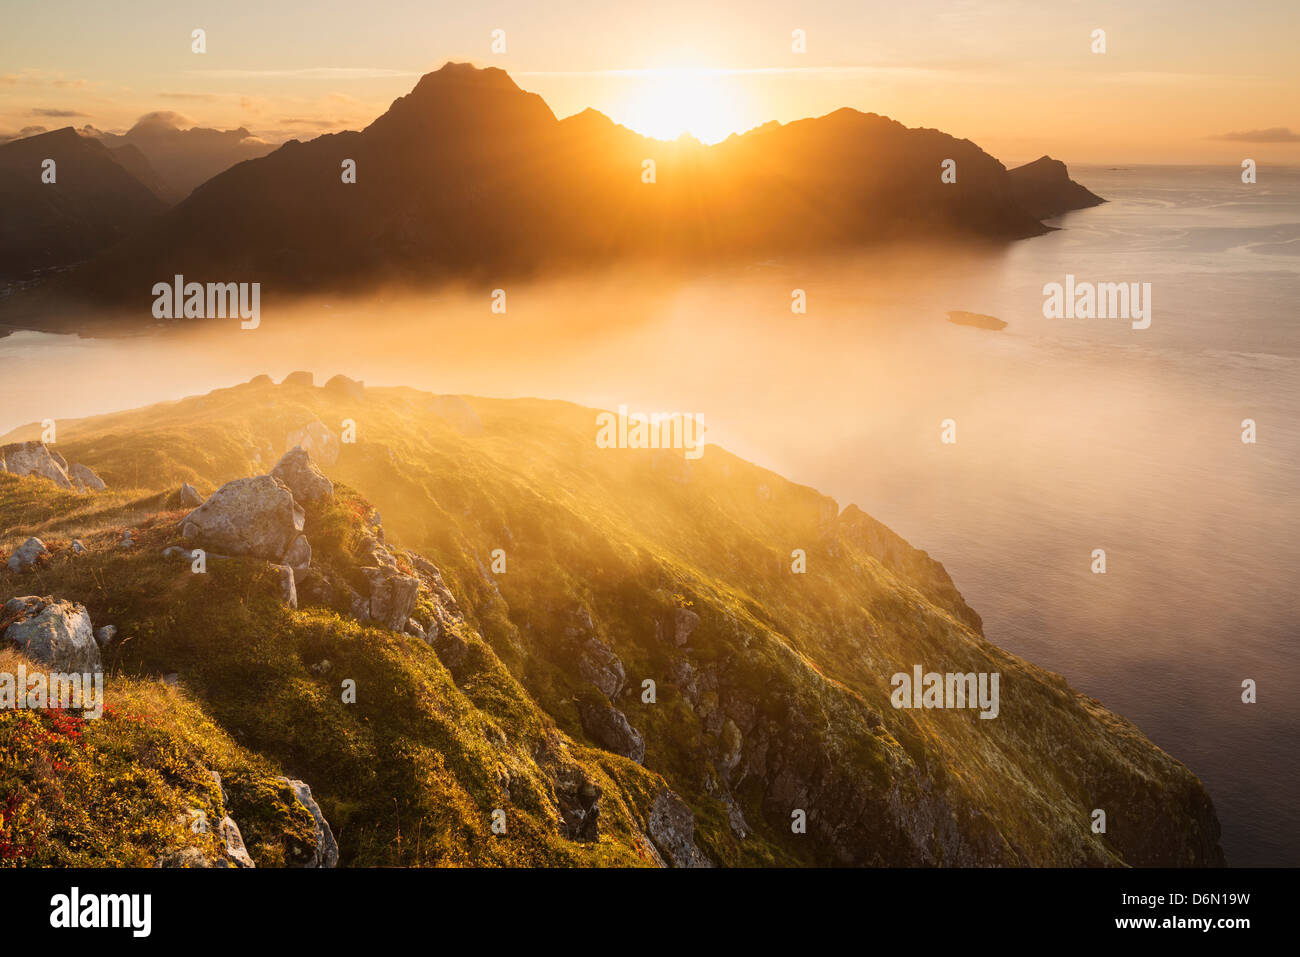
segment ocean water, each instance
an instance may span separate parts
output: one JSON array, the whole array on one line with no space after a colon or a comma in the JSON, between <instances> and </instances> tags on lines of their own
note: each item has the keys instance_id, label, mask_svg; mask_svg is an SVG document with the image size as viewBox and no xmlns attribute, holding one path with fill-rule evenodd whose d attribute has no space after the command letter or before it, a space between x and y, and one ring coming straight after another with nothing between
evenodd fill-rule
<instances>
[{"instance_id":1,"label":"ocean water","mask_svg":"<svg viewBox=\"0 0 1300 957\"><path fill-rule=\"evenodd\" d=\"M1300 721L1300 320L1300 170L1262 168L1257 185L1242 185L1236 168L1078 168L1071 175L1110 202L1060 218L1052 234L990 250L917 247L830 258L771 261L668 277L614 267L599 275L509 287L509 314L491 315L487 289L312 304L289 316L264 310L261 329L246 333L231 325L111 341L22 333L0 341L6 387L0 427L142 405L297 369L454 393L562 398L603 408L702 413L712 441L847 503L855 502L943 562L995 642L1052 671L1127 718L1201 777L1215 800L1231 865L1300 865L1300 772L1295 737ZM1069 274L1081 281L1151 283L1151 326L1140 331L1123 319L1044 319L1042 287ZM949 309L989 313L1009 323L997 332L947 323ZM805 290L808 314L791 314L793 289ZM1258 703L1240 701L1246 678L1258 683ZM1106 574L1089 570L1097 548L1106 551ZM955 422L957 443L939 441L945 419ZM1256 443L1241 442L1244 419L1256 422Z\"/></svg>"}]
</instances>

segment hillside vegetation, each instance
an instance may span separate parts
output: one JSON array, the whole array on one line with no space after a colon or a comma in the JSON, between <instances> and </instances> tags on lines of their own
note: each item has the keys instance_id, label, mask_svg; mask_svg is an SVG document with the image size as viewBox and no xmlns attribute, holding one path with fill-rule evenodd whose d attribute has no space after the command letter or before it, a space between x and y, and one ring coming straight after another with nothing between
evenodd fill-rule
<instances>
[{"instance_id":1,"label":"hillside vegetation","mask_svg":"<svg viewBox=\"0 0 1300 957\"><path fill-rule=\"evenodd\" d=\"M25 572L0 571L0 596L49 595L84 604L95 624L114 624L118 639L103 652L113 714L71 739L36 745L51 717L0 713L0 838L21 849L9 861L137 863L184 844L187 833L166 823L199 800L221 816L204 770L227 778L248 851L259 865L292 863L302 818L275 785L282 775L307 781L335 833L342 865L766 865L1220 865L1217 817L1199 781L1122 718L991 642L941 566L865 514L713 447L692 462L679 451L598 449L594 411L558 401L443 398L410 389L324 388L257 381L146 409L58 423L58 451L96 471L109 490L80 495L40 478L0 474L0 553L38 535L50 552ZM267 473L287 449L290 434L316 421L338 437L352 420L357 437L312 458L336 486L332 500L306 508L314 575L290 608L271 565L250 558L212 559L203 575L162 552L181 541L176 490L188 481L205 497L229 480ZM413 620L427 626L428 638L357 620L340 600L357 550L376 532L421 586ZM889 678L919 665L931 672L999 672L1001 711L894 709ZM137 826L121 827L106 809L122 803ZM1107 832L1091 832L1093 809L1106 810ZM341 700L344 680L356 681L356 703ZM806 553L806 573L791 570L794 550ZM491 830L496 809L505 810L506 833ZM32 427L2 441L38 439Z\"/></svg>"}]
</instances>

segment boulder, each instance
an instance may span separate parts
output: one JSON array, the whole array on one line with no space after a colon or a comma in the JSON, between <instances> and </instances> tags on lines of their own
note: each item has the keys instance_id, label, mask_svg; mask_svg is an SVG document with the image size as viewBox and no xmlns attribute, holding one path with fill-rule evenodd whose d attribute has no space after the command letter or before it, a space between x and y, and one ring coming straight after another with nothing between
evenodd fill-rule
<instances>
[{"instance_id":1,"label":"boulder","mask_svg":"<svg viewBox=\"0 0 1300 957\"><path fill-rule=\"evenodd\" d=\"M111 644L115 637L117 632L116 627L110 624L102 626L95 630L94 634L96 642L102 649Z\"/></svg>"},{"instance_id":2,"label":"boulder","mask_svg":"<svg viewBox=\"0 0 1300 957\"><path fill-rule=\"evenodd\" d=\"M314 378L313 373L306 371L295 371L286 376L282 381L280 385L291 385L311 387L314 383Z\"/></svg>"},{"instance_id":3,"label":"boulder","mask_svg":"<svg viewBox=\"0 0 1300 957\"><path fill-rule=\"evenodd\" d=\"M338 847L331 829L312 795L310 787L301 780L283 778L279 779L289 786L297 799L309 812L315 821L317 842L313 854L298 864L303 867L313 867L332 868L336 866L338 861Z\"/></svg>"},{"instance_id":4,"label":"boulder","mask_svg":"<svg viewBox=\"0 0 1300 957\"><path fill-rule=\"evenodd\" d=\"M671 866L685 868L712 867L711 862L699 851L694 842L694 820L689 806L674 792L665 788L656 797L651 809L648 821L648 831L650 837Z\"/></svg>"},{"instance_id":5,"label":"boulder","mask_svg":"<svg viewBox=\"0 0 1300 957\"><path fill-rule=\"evenodd\" d=\"M79 463L73 463L68 470L68 476L76 488L83 491L105 491L107 486L94 471L87 466Z\"/></svg>"},{"instance_id":6,"label":"boulder","mask_svg":"<svg viewBox=\"0 0 1300 957\"><path fill-rule=\"evenodd\" d=\"M44 443L37 441L29 441L9 444L0 447L0 468L14 475L35 475L49 479L60 487L71 490L74 486L67 473L66 463L59 454L50 450Z\"/></svg>"},{"instance_id":7,"label":"boulder","mask_svg":"<svg viewBox=\"0 0 1300 957\"><path fill-rule=\"evenodd\" d=\"M299 446L295 446L285 453L271 471L271 476L279 480L291 490L297 502L329 501L333 496L333 483L315 467L308 452Z\"/></svg>"},{"instance_id":8,"label":"boulder","mask_svg":"<svg viewBox=\"0 0 1300 957\"><path fill-rule=\"evenodd\" d=\"M232 480L223 485L200 506L187 515L182 522L184 536L196 546L229 555L255 557L279 563L301 535L305 519L304 511L295 502L291 491L281 482L269 475Z\"/></svg>"},{"instance_id":9,"label":"boulder","mask_svg":"<svg viewBox=\"0 0 1300 957\"><path fill-rule=\"evenodd\" d=\"M48 554L48 550L40 539L31 537L15 550L7 562L8 570L15 572L21 572L32 566L41 557Z\"/></svg>"},{"instance_id":10,"label":"boulder","mask_svg":"<svg viewBox=\"0 0 1300 957\"><path fill-rule=\"evenodd\" d=\"M72 672L102 671L100 653L89 614L83 605L48 597L26 596L10 599L3 607L4 620L15 619L3 630L3 639L13 643L29 657L55 671Z\"/></svg>"},{"instance_id":11,"label":"boulder","mask_svg":"<svg viewBox=\"0 0 1300 957\"><path fill-rule=\"evenodd\" d=\"M341 448L338 437L326 426L317 420L287 434L285 446L287 450L299 447L308 452L313 460L327 467L335 464L338 460Z\"/></svg>"},{"instance_id":12,"label":"boulder","mask_svg":"<svg viewBox=\"0 0 1300 957\"><path fill-rule=\"evenodd\" d=\"M73 554L76 555L80 555L86 553L87 549L80 540L74 539L71 543L70 547Z\"/></svg>"},{"instance_id":13,"label":"boulder","mask_svg":"<svg viewBox=\"0 0 1300 957\"><path fill-rule=\"evenodd\" d=\"M403 631L417 601L419 579L403 573L394 567L386 566L360 568L369 583L369 595L368 610L370 619L394 631Z\"/></svg>"},{"instance_id":14,"label":"boulder","mask_svg":"<svg viewBox=\"0 0 1300 957\"><path fill-rule=\"evenodd\" d=\"M596 702L583 701L579 703L579 714L583 729L592 740L607 750L641 763L645 755L645 745L641 733L631 726L623 712L604 701Z\"/></svg>"},{"instance_id":15,"label":"boulder","mask_svg":"<svg viewBox=\"0 0 1300 957\"><path fill-rule=\"evenodd\" d=\"M328 380L323 387L325 391L339 394L358 401L365 398L365 387L363 382L339 374Z\"/></svg>"}]
</instances>

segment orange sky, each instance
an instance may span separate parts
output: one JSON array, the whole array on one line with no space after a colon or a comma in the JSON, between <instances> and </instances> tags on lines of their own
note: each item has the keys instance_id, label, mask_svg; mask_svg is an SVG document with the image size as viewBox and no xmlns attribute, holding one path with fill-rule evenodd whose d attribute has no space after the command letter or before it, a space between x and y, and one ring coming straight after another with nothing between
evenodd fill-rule
<instances>
[{"instance_id":1,"label":"orange sky","mask_svg":"<svg viewBox=\"0 0 1300 957\"><path fill-rule=\"evenodd\" d=\"M246 127L271 141L366 125L420 76L450 58L504 67L524 89L540 93L561 117L590 106L644 132L671 137L685 128L708 140L773 119L785 121L849 106L970 138L1009 164L1049 153L1070 162L1238 163L1246 155L1262 163L1300 163L1300 4L1292 0L1046 4L1021 0L779 3L768 0L667 0L646 5L558 0L545 5L493 0L474 5L378 0L361 6L329 0L178 5L167 0L123 0L113 3L53 1L5 3L0 19L0 133L70 125L122 130L147 111L174 111L183 125ZM191 30L207 31L207 53L191 52ZM1106 53L1091 53L1093 29L1106 30ZM505 30L505 52L492 51L492 30ZM806 35L806 53L792 50L795 29Z\"/></svg>"}]
</instances>

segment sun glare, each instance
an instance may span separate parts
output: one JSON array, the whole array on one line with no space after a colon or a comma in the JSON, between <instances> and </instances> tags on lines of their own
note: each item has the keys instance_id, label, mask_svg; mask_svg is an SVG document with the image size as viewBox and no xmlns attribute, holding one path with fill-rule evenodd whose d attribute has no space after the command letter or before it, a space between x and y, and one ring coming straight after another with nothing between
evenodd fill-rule
<instances>
[{"instance_id":1,"label":"sun glare","mask_svg":"<svg viewBox=\"0 0 1300 957\"><path fill-rule=\"evenodd\" d=\"M639 72L624 106L614 111L612 119L644 135L670 141L687 132L705 143L715 143L744 130L742 105L737 91L723 72L712 70L670 68Z\"/></svg>"}]
</instances>

